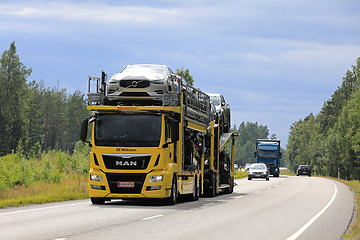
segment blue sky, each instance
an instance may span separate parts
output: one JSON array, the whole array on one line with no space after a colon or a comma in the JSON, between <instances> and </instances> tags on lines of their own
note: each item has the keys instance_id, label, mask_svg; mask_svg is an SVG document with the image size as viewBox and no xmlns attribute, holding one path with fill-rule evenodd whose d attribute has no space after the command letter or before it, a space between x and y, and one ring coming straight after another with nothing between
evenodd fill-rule
<instances>
[{"instance_id":1,"label":"blue sky","mask_svg":"<svg viewBox=\"0 0 360 240\"><path fill-rule=\"evenodd\" d=\"M291 124L312 113L317 114L324 103L338 87L346 73L360 56L360 2L356 0L304 0L300 1L276 0L243 1L235 0L214 1L196 0L169 1L129 0L122 1L108 0L51 1L31 0L23 1L11 0L0 0L0 52L9 49L10 43L15 41L22 62L34 70L28 80L44 81L46 86L51 88L55 87L66 88L69 94L78 89L85 93L87 89L87 76L99 76L102 69L110 76L131 63L148 63L165 64L174 70L183 67L188 68L195 81L195 86L206 92L221 92L232 107L232 125L239 125L243 120L269 126L270 134L276 134L285 148Z\"/></svg>"}]
</instances>

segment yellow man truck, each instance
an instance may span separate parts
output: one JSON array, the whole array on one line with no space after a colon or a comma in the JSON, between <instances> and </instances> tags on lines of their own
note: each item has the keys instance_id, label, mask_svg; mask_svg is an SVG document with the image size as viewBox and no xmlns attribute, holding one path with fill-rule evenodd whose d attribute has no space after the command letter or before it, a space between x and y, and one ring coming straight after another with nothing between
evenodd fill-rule
<instances>
[{"instance_id":1,"label":"yellow man truck","mask_svg":"<svg viewBox=\"0 0 360 240\"><path fill-rule=\"evenodd\" d=\"M217 126L212 119L209 96L198 89L183 84L182 80L175 76L171 78L173 88L171 92L163 94L161 104L146 104L146 102L137 102L133 104L111 101L107 101L106 92L106 74L102 73L102 77L89 77L88 102L88 110L92 110L92 115L82 121L81 132L81 139L91 145L90 164L89 195L93 204L102 204L112 199L157 198L164 199L167 204L175 204L179 195L189 195L193 201L198 200L201 193L209 192L215 189L215 194L226 184L230 193L233 187L233 150L233 146L229 154L221 154L224 150L225 143L221 144ZM87 141L88 123L91 123L91 140ZM214 179L215 185L207 184L210 174ZM131 86L137 86L142 85L135 83ZM224 141L229 142L229 136ZM220 174L221 170L225 174Z\"/></svg>"}]
</instances>

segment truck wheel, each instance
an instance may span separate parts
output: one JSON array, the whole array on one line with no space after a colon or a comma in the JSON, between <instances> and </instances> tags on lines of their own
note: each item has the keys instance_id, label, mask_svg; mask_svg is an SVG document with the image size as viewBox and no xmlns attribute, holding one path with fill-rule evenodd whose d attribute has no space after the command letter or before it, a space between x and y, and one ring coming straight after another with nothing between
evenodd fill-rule
<instances>
[{"instance_id":1,"label":"truck wheel","mask_svg":"<svg viewBox=\"0 0 360 240\"><path fill-rule=\"evenodd\" d=\"M176 176L174 175L172 180L172 184L170 197L166 198L166 204L169 205L175 205L177 200L177 185Z\"/></svg>"},{"instance_id":2,"label":"truck wheel","mask_svg":"<svg viewBox=\"0 0 360 240\"><path fill-rule=\"evenodd\" d=\"M91 200L92 204L101 205L105 203L105 198L95 197L91 197Z\"/></svg>"}]
</instances>

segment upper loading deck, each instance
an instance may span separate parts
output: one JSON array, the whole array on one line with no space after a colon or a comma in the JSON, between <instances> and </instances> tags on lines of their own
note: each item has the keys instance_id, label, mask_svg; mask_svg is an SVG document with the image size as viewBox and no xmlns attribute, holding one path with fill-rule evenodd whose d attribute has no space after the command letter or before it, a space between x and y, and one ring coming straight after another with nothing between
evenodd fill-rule
<instances>
[{"instance_id":1,"label":"upper loading deck","mask_svg":"<svg viewBox=\"0 0 360 240\"><path fill-rule=\"evenodd\" d=\"M196 88L183 84L182 80L178 80L173 84L177 86L175 91L168 93L162 93L162 101L155 104L153 101L145 101L130 103L128 101L124 102L120 101L114 102L107 101L106 90L106 76L103 72L102 78L96 77L88 77L88 110L103 112L108 111L141 111L162 113L171 112L181 114L181 107L183 107L183 117L185 121L206 127L210 123L211 115L210 98L207 94Z\"/></svg>"}]
</instances>

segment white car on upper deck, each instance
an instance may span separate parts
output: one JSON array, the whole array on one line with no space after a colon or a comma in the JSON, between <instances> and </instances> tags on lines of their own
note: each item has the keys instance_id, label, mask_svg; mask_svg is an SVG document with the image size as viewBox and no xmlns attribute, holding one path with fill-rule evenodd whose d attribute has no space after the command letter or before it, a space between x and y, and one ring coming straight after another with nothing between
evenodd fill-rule
<instances>
[{"instance_id":1,"label":"white car on upper deck","mask_svg":"<svg viewBox=\"0 0 360 240\"><path fill-rule=\"evenodd\" d=\"M163 94L177 91L177 82L181 78L174 74L172 70L166 65L146 64L129 64L119 73L114 74L108 82L107 87L107 97L110 102L122 102L127 101L136 102L151 101L157 104L163 100Z\"/></svg>"}]
</instances>

